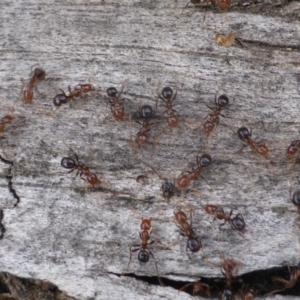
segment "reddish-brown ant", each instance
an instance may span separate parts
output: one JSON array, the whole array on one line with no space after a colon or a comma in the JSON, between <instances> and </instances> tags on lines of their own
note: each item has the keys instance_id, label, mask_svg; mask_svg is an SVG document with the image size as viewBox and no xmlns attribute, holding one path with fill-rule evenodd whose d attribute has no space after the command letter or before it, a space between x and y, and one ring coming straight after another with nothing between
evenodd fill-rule
<instances>
[{"instance_id":1,"label":"reddish-brown ant","mask_svg":"<svg viewBox=\"0 0 300 300\"><path fill-rule=\"evenodd\" d=\"M177 88L174 94L172 88L168 87L164 87L161 92L160 94L158 90L157 91L158 97L164 102L166 109L163 113L165 115L166 115L168 125L171 127L178 127L179 121L178 113L177 112L173 107L174 106L173 101L175 100L177 93Z\"/></svg>"},{"instance_id":2,"label":"reddish-brown ant","mask_svg":"<svg viewBox=\"0 0 300 300\"><path fill-rule=\"evenodd\" d=\"M150 135L149 130L150 132L150 126L154 124L149 122L151 121L150 120L153 115L153 110L151 106L149 105L144 105L140 107L139 113L141 117L143 120L142 127L136 136L136 141L139 146L145 146L147 143ZM135 122L139 123L138 121Z\"/></svg>"},{"instance_id":3,"label":"reddish-brown ant","mask_svg":"<svg viewBox=\"0 0 300 300\"><path fill-rule=\"evenodd\" d=\"M250 132L246 127L240 127L237 132L240 139L245 142L250 146L252 150L256 152L260 155L266 158L267 158L269 150L265 144L263 143L258 143L252 140L251 135L252 137L252 131L250 128Z\"/></svg>"},{"instance_id":4,"label":"reddish-brown ant","mask_svg":"<svg viewBox=\"0 0 300 300\"><path fill-rule=\"evenodd\" d=\"M287 160L289 160L293 158L298 151L300 147L300 140L294 140L296 141L292 141L292 142L288 148L287 147L286 154Z\"/></svg>"},{"instance_id":5,"label":"reddish-brown ant","mask_svg":"<svg viewBox=\"0 0 300 300\"><path fill-rule=\"evenodd\" d=\"M75 160L69 157L63 157L61 161L61 165L63 168L70 169L69 173L74 172L72 171L77 170L77 172L75 178L79 175L82 180L86 181L94 187L95 186L100 184L102 182L98 179L97 175L91 172L88 167L81 163L80 163L77 155L70 147L70 149L73 153L75 157Z\"/></svg>"},{"instance_id":6,"label":"reddish-brown ant","mask_svg":"<svg viewBox=\"0 0 300 300\"><path fill-rule=\"evenodd\" d=\"M118 93L117 89L113 87L108 88L106 91L108 97L110 97L109 101L111 106L111 111L115 119L119 121L122 121L124 117L124 102L130 100L126 98L124 98L120 99L123 92L124 85L122 88L120 92Z\"/></svg>"},{"instance_id":7,"label":"reddish-brown ant","mask_svg":"<svg viewBox=\"0 0 300 300\"><path fill-rule=\"evenodd\" d=\"M53 102L55 106L60 106L61 104L65 104L69 101L80 96L81 95L95 90L94 86L91 84L78 84L78 86L77 84L72 92L70 85L68 88L69 94L70 95L66 95L66 93L62 90L60 88L61 94L58 94L54 97Z\"/></svg>"},{"instance_id":8,"label":"reddish-brown ant","mask_svg":"<svg viewBox=\"0 0 300 300\"><path fill-rule=\"evenodd\" d=\"M206 154L203 154L201 157L197 156L197 167L191 171L186 171L182 173L181 174L177 179L177 186L182 189L183 189L189 186L189 185L192 180L196 180L199 175L202 177L200 174L203 169L207 167L212 163L212 159L210 155Z\"/></svg>"},{"instance_id":9,"label":"reddish-brown ant","mask_svg":"<svg viewBox=\"0 0 300 300\"><path fill-rule=\"evenodd\" d=\"M211 297L210 286L204 283L198 282L194 283L191 283L187 284L178 290L180 291L178 292L185 290L187 287L192 286L193 288L193 296L200 293L206 296L207 297Z\"/></svg>"},{"instance_id":10,"label":"reddish-brown ant","mask_svg":"<svg viewBox=\"0 0 300 300\"><path fill-rule=\"evenodd\" d=\"M192 227L192 213L190 213L190 224L186 215L183 211L179 210L180 211L174 212L175 218L178 224L178 226L180 229L181 236L182 235L187 237L186 252L190 258L188 250L193 253L198 252L202 246L200 238L195 233Z\"/></svg>"},{"instance_id":11,"label":"reddish-brown ant","mask_svg":"<svg viewBox=\"0 0 300 300\"><path fill-rule=\"evenodd\" d=\"M207 107L211 109L214 112L206 116L205 121L203 125L203 129L204 131L207 135L208 136L219 123L220 119L220 115L224 117L225 116L221 114L221 112L225 107L229 105L229 98L224 94L220 96L217 99L217 94L216 92L215 99L215 103L216 107L214 108L211 107L207 105Z\"/></svg>"},{"instance_id":12,"label":"reddish-brown ant","mask_svg":"<svg viewBox=\"0 0 300 300\"><path fill-rule=\"evenodd\" d=\"M26 88L23 92L24 99L26 103L31 103L33 98L33 90L36 86L37 83L45 79L46 74L44 70L40 68L35 68L33 72L33 75L30 80Z\"/></svg>"},{"instance_id":13,"label":"reddish-brown ant","mask_svg":"<svg viewBox=\"0 0 300 300\"><path fill-rule=\"evenodd\" d=\"M142 239L141 244L134 244L130 246L130 259L127 268L128 270L130 265L132 257L132 253L138 251L138 259L140 263L146 263L149 261L150 255L154 260L158 279L161 285L163 285L160 278L158 271L157 262L153 254L148 248L148 246L156 242L155 241L155 240L150 241L152 231L151 218L142 218L141 224L140 227L141 230L139 234L141 241Z\"/></svg>"},{"instance_id":14,"label":"reddish-brown ant","mask_svg":"<svg viewBox=\"0 0 300 300\"><path fill-rule=\"evenodd\" d=\"M214 217L220 220L224 220L224 224L220 224L219 228L220 228L227 223L242 236L243 236L240 232L244 230L246 225L242 214L238 213L235 217L231 218L231 217L233 210L232 208L229 214L230 215L225 214L225 213L222 207L208 204L204 208L204 209L208 214L212 214L216 216Z\"/></svg>"}]
</instances>

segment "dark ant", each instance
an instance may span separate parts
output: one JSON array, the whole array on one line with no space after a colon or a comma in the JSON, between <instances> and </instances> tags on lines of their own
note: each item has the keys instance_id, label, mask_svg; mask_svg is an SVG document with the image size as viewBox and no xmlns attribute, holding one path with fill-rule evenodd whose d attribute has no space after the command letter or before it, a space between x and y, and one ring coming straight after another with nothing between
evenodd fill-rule
<instances>
[{"instance_id":1,"label":"dark ant","mask_svg":"<svg viewBox=\"0 0 300 300\"><path fill-rule=\"evenodd\" d=\"M190 213L190 224L188 223L188 219L186 215L183 211L179 210L180 211L174 212L175 218L177 222L180 229L181 235L187 237L186 252L190 258L188 251L188 250L193 253L198 252L202 246L200 238L195 233L192 227L192 213Z\"/></svg>"},{"instance_id":2,"label":"dark ant","mask_svg":"<svg viewBox=\"0 0 300 300\"><path fill-rule=\"evenodd\" d=\"M290 194L292 203L297 207L298 215L299 213L299 219L300 217L300 190L295 192L294 193L292 197L291 195L291 191Z\"/></svg>"},{"instance_id":3,"label":"dark ant","mask_svg":"<svg viewBox=\"0 0 300 300\"><path fill-rule=\"evenodd\" d=\"M220 113L225 107L229 105L229 98L224 94L220 96L217 99L217 94L216 92L215 99L215 103L216 107L214 108L211 107L207 105L207 107L211 109L214 112L206 116L205 121L203 125L203 129L204 131L207 135L208 136L219 123L220 119L220 115L224 117L226 117Z\"/></svg>"},{"instance_id":4,"label":"dark ant","mask_svg":"<svg viewBox=\"0 0 300 300\"><path fill-rule=\"evenodd\" d=\"M151 106L149 105L144 105L140 107L139 113L141 117L144 120L142 124L142 127L136 136L136 141L139 146L145 146L147 143L150 135L149 130L150 132L150 126L154 124L152 123L150 123L150 119L153 115L153 110ZM136 122L140 124L137 120Z\"/></svg>"},{"instance_id":5,"label":"dark ant","mask_svg":"<svg viewBox=\"0 0 300 300\"><path fill-rule=\"evenodd\" d=\"M174 183L173 183L169 181L160 174L155 167L139 158L135 158L139 161L143 163L152 169L153 172L162 180L164 180L163 185L162 183L161 189L163 192L163 196L164 198L169 200L170 198L174 196L174 195L177 190Z\"/></svg>"},{"instance_id":6,"label":"dark ant","mask_svg":"<svg viewBox=\"0 0 300 300\"><path fill-rule=\"evenodd\" d=\"M66 95L66 93L62 90L60 88L61 94L58 94L54 97L53 102L55 106L60 106L61 104L65 104L69 101L80 96L81 95L95 90L94 86L91 84L78 84L78 86L77 84L72 92L70 85L68 88L69 94L70 95Z\"/></svg>"},{"instance_id":7,"label":"dark ant","mask_svg":"<svg viewBox=\"0 0 300 300\"><path fill-rule=\"evenodd\" d=\"M287 160L289 160L293 158L298 151L300 147L300 140L294 140L296 141L292 141L292 142L288 148L287 147L286 154Z\"/></svg>"},{"instance_id":8,"label":"dark ant","mask_svg":"<svg viewBox=\"0 0 300 300\"><path fill-rule=\"evenodd\" d=\"M155 240L150 241L152 231L151 218L142 218L141 224L140 227L141 230L139 234L142 241L141 244L134 244L130 246L130 259L127 268L128 270L130 265L132 257L132 253L138 251L138 259L140 263L147 263L149 260L150 256L154 259L157 275L159 282L162 286L164 285L161 280L158 271L157 262L153 254L148 248L148 246L154 244Z\"/></svg>"},{"instance_id":9,"label":"dark ant","mask_svg":"<svg viewBox=\"0 0 300 300\"><path fill-rule=\"evenodd\" d=\"M117 90L117 89L113 87L108 88L106 91L108 97L110 97L109 101L111 106L111 111L115 119L119 121L122 121L124 117L124 102L126 101L130 101L129 99L125 98L120 99L123 92L123 90L124 86L123 85L119 94Z\"/></svg>"},{"instance_id":10,"label":"dark ant","mask_svg":"<svg viewBox=\"0 0 300 300\"><path fill-rule=\"evenodd\" d=\"M91 172L88 167L87 167L83 164L80 163L77 154L70 148L69 148L73 153L75 157L75 160L69 157L63 157L61 161L61 165L63 168L70 169L69 173L74 172L72 171L77 170L77 172L75 178L79 175L82 180L86 181L94 187L95 186L100 184L102 182L98 179L97 175Z\"/></svg>"},{"instance_id":11,"label":"dark ant","mask_svg":"<svg viewBox=\"0 0 300 300\"><path fill-rule=\"evenodd\" d=\"M258 143L252 140L251 135L252 137L252 131L250 128L250 132L246 127L240 127L237 132L240 139L245 142L250 146L252 150L256 152L260 155L266 158L267 158L269 150L265 144L266 143Z\"/></svg>"},{"instance_id":12,"label":"dark ant","mask_svg":"<svg viewBox=\"0 0 300 300\"><path fill-rule=\"evenodd\" d=\"M189 185L192 180L196 180L199 175L204 179L200 174L203 169L207 167L212 163L212 159L210 155L206 154L203 154L201 157L197 156L197 167L191 171L186 171L182 173L181 174L178 178L177 180L177 184L179 188L183 189L189 186Z\"/></svg>"},{"instance_id":13,"label":"dark ant","mask_svg":"<svg viewBox=\"0 0 300 300\"><path fill-rule=\"evenodd\" d=\"M23 92L24 99L26 103L32 103L33 97L33 89L36 88L36 84L44 80L46 76L46 74L44 70L40 68L35 68L33 72L33 75L30 80L26 88Z\"/></svg>"},{"instance_id":14,"label":"dark ant","mask_svg":"<svg viewBox=\"0 0 300 300\"><path fill-rule=\"evenodd\" d=\"M165 115L166 115L168 125L173 128L178 127L179 121L178 113L177 112L173 107L173 102L177 95L177 88L174 94L172 88L168 87L164 87L160 94L157 89L157 91L158 97L163 101L166 108L166 110L162 113Z\"/></svg>"},{"instance_id":15,"label":"dark ant","mask_svg":"<svg viewBox=\"0 0 300 300\"><path fill-rule=\"evenodd\" d=\"M243 215L239 213L234 217L232 219L231 217L233 210L232 208L229 214L230 215L225 214L225 213L222 207L214 205L208 205L205 205L204 209L208 214L212 214L216 216L214 217L220 220L224 220L224 224L220 224L219 229L221 229L221 227L227 223L242 236L244 237L241 233L245 228L246 225L244 219Z\"/></svg>"}]
</instances>

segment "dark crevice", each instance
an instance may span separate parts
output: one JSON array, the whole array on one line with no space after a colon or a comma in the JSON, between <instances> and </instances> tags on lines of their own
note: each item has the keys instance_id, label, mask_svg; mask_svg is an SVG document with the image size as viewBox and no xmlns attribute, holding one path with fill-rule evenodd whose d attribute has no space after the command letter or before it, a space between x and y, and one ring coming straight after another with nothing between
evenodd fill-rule
<instances>
[{"instance_id":1,"label":"dark crevice","mask_svg":"<svg viewBox=\"0 0 300 300\"><path fill-rule=\"evenodd\" d=\"M0 239L2 239L4 235L6 229L5 228L3 224L2 225L2 221L4 216L3 210L0 210Z\"/></svg>"},{"instance_id":2,"label":"dark crevice","mask_svg":"<svg viewBox=\"0 0 300 300\"><path fill-rule=\"evenodd\" d=\"M0 160L4 162L5 163L10 165L10 167L8 171L8 175L6 177L8 180L8 188L10 192L16 200L16 202L13 206L14 208L19 204L20 200L20 198L16 192L16 191L13 187L12 180L13 178L12 173L12 169L14 164L13 161L8 161L10 160L4 159L0 154Z\"/></svg>"},{"instance_id":3,"label":"dark crevice","mask_svg":"<svg viewBox=\"0 0 300 300\"><path fill-rule=\"evenodd\" d=\"M285 285L277 281L273 281L272 278L277 277L288 281L291 275L289 271L298 270L298 266L282 267L276 267L268 269L255 271L235 277L233 278L231 287L233 292L236 296L240 295L241 296L247 288L254 288L256 296L262 296L277 291L274 295L276 294L294 296L299 296L300 292L300 279L297 280L292 288L283 290ZM199 281L191 282L189 281L171 280L164 277L160 277L165 286L174 288L180 291L181 289L188 294L193 295L193 284L199 282L208 285L210 288L212 298L219 297L226 285L225 278L219 277L211 277L213 278L203 277L199 278ZM160 285L157 276L139 276L132 273L124 274L108 273L120 276L124 276L133 278L137 280L140 280L152 285ZM203 291L196 294L204 297L208 297ZM168 274L175 276L179 274Z\"/></svg>"}]
</instances>

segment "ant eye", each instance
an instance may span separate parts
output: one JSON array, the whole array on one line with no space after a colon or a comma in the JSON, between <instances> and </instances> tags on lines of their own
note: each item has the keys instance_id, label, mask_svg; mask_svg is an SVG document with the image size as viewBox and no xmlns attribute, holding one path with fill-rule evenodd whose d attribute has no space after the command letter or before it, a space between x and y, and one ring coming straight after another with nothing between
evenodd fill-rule
<instances>
[{"instance_id":1,"label":"ant eye","mask_svg":"<svg viewBox=\"0 0 300 300\"><path fill-rule=\"evenodd\" d=\"M173 90L169 87L165 87L164 89L163 87L162 94L163 98L167 99L171 99L173 95Z\"/></svg>"},{"instance_id":2,"label":"ant eye","mask_svg":"<svg viewBox=\"0 0 300 300\"><path fill-rule=\"evenodd\" d=\"M245 228L245 222L243 216L241 214L237 214L231 221L232 225L236 230L241 231Z\"/></svg>"},{"instance_id":3,"label":"ant eye","mask_svg":"<svg viewBox=\"0 0 300 300\"><path fill-rule=\"evenodd\" d=\"M251 136L251 135L249 131L246 127L242 127L240 128L239 128L237 133L238 133L239 138L244 141L248 140Z\"/></svg>"},{"instance_id":4,"label":"ant eye","mask_svg":"<svg viewBox=\"0 0 300 300\"><path fill-rule=\"evenodd\" d=\"M292 197L292 201L294 205L299 206L300 206L300 191L296 191L293 195Z\"/></svg>"},{"instance_id":5,"label":"ant eye","mask_svg":"<svg viewBox=\"0 0 300 300\"><path fill-rule=\"evenodd\" d=\"M153 110L151 106L149 105L143 105L140 109L140 116L143 118L150 118L152 116L153 112Z\"/></svg>"},{"instance_id":6,"label":"ant eye","mask_svg":"<svg viewBox=\"0 0 300 300\"><path fill-rule=\"evenodd\" d=\"M217 100L217 104L221 107L223 107L227 106L229 102L229 98L224 94L224 95L219 96Z\"/></svg>"},{"instance_id":7,"label":"ant eye","mask_svg":"<svg viewBox=\"0 0 300 300\"><path fill-rule=\"evenodd\" d=\"M147 251L141 250L138 254L138 259L140 262L145 263L149 261L149 253Z\"/></svg>"},{"instance_id":8,"label":"ant eye","mask_svg":"<svg viewBox=\"0 0 300 300\"><path fill-rule=\"evenodd\" d=\"M201 244L200 240L199 240L196 238L193 238L189 239L187 243L189 244L187 245L189 250L194 253L194 252L198 252L202 245Z\"/></svg>"},{"instance_id":9,"label":"ant eye","mask_svg":"<svg viewBox=\"0 0 300 300\"><path fill-rule=\"evenodd\" d=\"M205 167L209 166L212 162L212 160L211 156L207 154L203 154L200 158L200 166Z\"/></svg>"},{"instance_id":10,"label":"ant eye","mask_svg":"<svg viewBox=\"0 0 300 300\"><path fill-rule=\"evenodd\" d=\"M66 96L67 95L61 94L59 94L55 96L53 100L54 105L57 106L61 106L59 105L63 104L67 103L67 99L68 100Z\"/></svg>"},{"instance_id":11,"label":"ant eye","mask_svg":"<svg viewBox=\"0 0 300 300\"><path fill-rule=\"evenodd\" d=\"M111 97L115 97L117 94L117 89L113 87L111 87L106 90L108 96Z\"/></svg>"},{"instance_id":12,"label":"ant eye","mask_svg":"<svg viewBox=\"0 0 300 300\"><path fill-rule=\"evenodd\" d=\"M70 158L66 157L62 159L61 162L61 166L67 169L71 169L75 167L76 164L74 160Z\"/></svg>"}]
</instances>

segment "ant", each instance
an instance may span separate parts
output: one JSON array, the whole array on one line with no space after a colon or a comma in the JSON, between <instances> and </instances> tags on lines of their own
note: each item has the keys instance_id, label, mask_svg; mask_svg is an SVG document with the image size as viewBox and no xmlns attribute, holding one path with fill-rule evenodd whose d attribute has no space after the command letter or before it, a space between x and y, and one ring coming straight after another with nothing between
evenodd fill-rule
<instances>
[{"instance_id":1,"label":"ant","mask_svg":"<svg viewBox=\"0 0 300 300\"><path fill-rule=\"evenodd\" d=\"M177 184L179 188L183 189L189 186L189 185L192 180L196 180L199 175L204 179L200 174L203 169L207 167L212 163L212 159L210 155L206 154L203 154L201 157L197 156L197 167L191 171L186 171L181 173L181 174L177 179Z\"/></svg>"},{"instance_id":2,"label":"ant","mask_svg":"<svg viewBox=\"0 0 300 300\"><path fill-rule=\"evenodd\" d=\"M198 282L194 283L190 283L185 285L181 288L180 287L179 292L185 290L187 287L192 286L193 286L193 296L197 295L196 294L201 292L201 293L210 298L211 297L210 286L204 283Z\"/></svg>"},{"instance_id":3,"label":"ant","mask_svg":"<svg viewBox=\"0 0 300 300\"><path fill-rule=\"evenodd\" d=\"M300 219L300 190L295 192L294 193L292 197L291 195L291 191L290 194L292 203L296 206L298 211L299 217Z\"/></svg>"},{"instance_id":4,"label":"ant","mask_svg":"<svg viewBox=\"0 0 300 300\"><path fill-rule=\"evenodd\" d=\"M157 91L158 97L163 101L166 108L166 109L163 113L163 115L166 115L168 125L173 128L178 127L179 121L178 113L177 112L173 107L173 102L177 95L177 87L175 92L174 94L172 88L168 87L164 87L160 94L157 89Z\"/></svg>"},{"instance_id":5,"label":"ant","mask_svg":"<svg viewBox=\"0 0 300 300\"><path fill-rule=\"evenodd\" d=\"M28 84L26 89L24 89L23 93L24 99L26 103L32 103L33 97L33 89L36 88L36 84L39 82L44 80L46 76L46 74L44 70L40 68L35 68L33 72L33 75L30 80Z\"/></svg>"},{"instance_id":6,"label":"ant","mask_svg":"<svg viewBox=\"0 0 300 300\"><path fill-rule=\"evenodd\" d=\"M79 175L82 180L86 181L94 187L95 186L101 183L96 174L91 172L88 167L83 164L80 163L77 154L70 148L69 148L73 153L75 157L75 160L69 157L63 157L61 161L61 165L63 168L70 169L69 173L74 172L72 171L77 170L77 172L75 178Z\"/></svg>"},{"instance_id":7,"label":"ant","mask_svg":"<svg viewBox=\"0 0 300 300\"><path fill-rule=\"evenodd\" d=\"M121 95L122 95L124 86L123 85L119 94L117 90L117 89L113 87L108 88L106 91L108 97L110 97L109 101L111 106L111 111L115 119L119 121L122 121L124 117L124 101L128 100L131 101L129 99L125 98L120 99Z\"/></svg>"},{"instance_id":8,"label":"ant","mask_svg":"<svg viewBox=\"0 0 300 300\"><path fill-rule=\"evenodd\" d=\"M141 241L142 239L141 244L135 244L131 245L129 249L130 251L130 259L127 268L128 270L130 265L132 257L132 253L138 251L138 259L140 263L147 263L149 260L150 256L154 259L157 275L160 284L163 286L163 284L160 278L158 271L157 262L153 254L148 248L148 246L154 244L155 240L150 241L152 231L151 218L142 218L141 224L140 227L141 230L139 234Z\"/></svg>"},{"instance_id":9,"label":"ant","mask_svg":"<svg viewBox=\"0 0 300 300\"><path fill-rule=\"evenodd\" d=\"M150 135L149 133L151 124L152 126L153 124L154 123L150 123L150 119L153 115L153 110L151 106L149 105L144 105L140 107L139 113L141 117L144 120L142 124L142 127L136 136L136 141L139 146L145 146L147 143ZM136 122L140 124L137 120Z\"/></svg>"},{"instance_id":10,"label":"ant","mask_svg":"<svg viewBox=\"0 0 300 300\"><path fill-rule=\"evenodd\" d=\"M207 135L208 136L219 123L220 119L219 117L220 115L224 117L226 117L225 116L221 114L222 109L229 105L229 100L229 98L224 94L220 95L217 99L217 92L215 95L215 104L216 106L217 107L213 108L207 105L207 107L211 109L214 112L212 113L207 115L205 119L206 120L203 125L203 129L204 131ZM230 104L231 106L233 103Z\"/></svg>"},{"instance_id":11,"label":"ant","mask_svg":"<svg viewBox=\"0 0 300 300\"><path fill-rule=\"evenodd\" d=\"M256 292L254 288L250 287L246 287L246 288L243 292L243 290L240 291L241 297L242 295L242 300L254 300L255 298Z\"/></svg>"},{"instance_id":12,"label":"ant","mask_svg":"<svg viewBox=\"0 0 300 300\"><path fill-rule=\"evenodd\" d=\"M287 160L289 160L293 158L294 156L298 151L300 147L300 140L294 140L296 141L292 141L292 142L288 148L287 147L286 154Z\"/></svg>"},{"instance_id":13,"label":"ant","mask_svg":"<svg viewBox=\"0 0 300 300\"><path fill-rule=\"evenodd\" d=\"M265 158L267 158L269 150L265 144L266 143L258 143L252 140L251 135L252 137L252 131L250 128L250 132L246 127L240 127L237 132L240 139L245 142L250 146L252 150L256 152Z\"/></svg>"},{"instance_id":14,"label":"ant","mask_svg":"<svg viewBox=\"0 0 300 300\"><path fill-rule=\"evenodd\" d=\"M6 126L12 122L15 117L10 115L5 115L4 117L0 119L0 134L4 132L6 128Z\"/></svg>"},{"instance_id":15,"label":"ant","mask_svg":"<svg viewBox=\"0 0 300 300\"><path fill-rule=\"evenodd\" d=\"M72 91L70 86L68 87L69 95L65 95L67 94L62 90L60 88L61 94L58 94L54 97L53 102L55 106L60 106L61 104L65 104L70 100L78 97L82 94L90 92L95 90L94 86L91 84L79 84L75 86L73 91Z\"/></svg>"},{"instance_id":16,"label":"ant","mask_svg":"<svg viewBox=\"0 0 300 300\"><path fill-rule=\"evenodd\" d=\"M192 227L192 214L190 211L190 224L188 223L188 219L186 214L182 211L180 210L176 212L174 212L175 218L178 224L177 226L180 228L181 235L187 237L186 252L190 259L190 257L188 251L188 250L193 253L198 252L202 246L200 238L195 233Z\"/></svg>"},{"instance_id":17,"label":"ant","mask_svg":"<svg viewBox=\"0 0 300 300\"><path fill-rule=\"evenodd\" d=\"M230 215L225 214L225 213L222 207L208 204L204 208L204 209L208 214L212 214L216 216L214 217L220 220L224 220L224 223L219 226L219 230L221 227L227 223L242 236L245 237L240 232L244 230L246 225L244 219L243 215L239 213L234 217L232 219L231 217L233 210L232 208L229 214Z\"/></svg>"}]
</instances>

